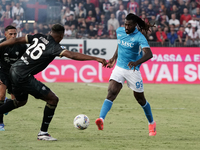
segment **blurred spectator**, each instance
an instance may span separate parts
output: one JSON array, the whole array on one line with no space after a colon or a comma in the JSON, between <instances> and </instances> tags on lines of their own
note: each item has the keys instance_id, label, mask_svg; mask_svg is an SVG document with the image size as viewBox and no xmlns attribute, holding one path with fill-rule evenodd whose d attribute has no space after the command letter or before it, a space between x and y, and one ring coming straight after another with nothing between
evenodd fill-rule
<instances>
[{"instance_id":1,"label":"blurred spectator","mask_svg":"<svg viewBox=\"0 0 200 150\"><path fill-rule=\"evenodd\" d=\"M157 42L158 42L162 45L160 46L163 46L165 41L166 41L167 37L167 36L163 30L162 32L162 29L160 25L158 25L158 31L156 32Z\"/></svg>"},{"instance_id":2,"label":"blurred spectator","mask_svg":"<svg viewBox=\"0 0 200 150\"><path fill-rule=\"evenodd\" d=\"M100 24L104 25L103 26L103 29L104 27L107 31L107 21L105 19L105 15L103 14L101 14L101 20Z\"/></svg>"},{"instance_id":3,"label":"blurred spectator","mask_svg":"<svg viewBox=\"0 0 200 150\"><path fill-rule=\"evenodd\" d=\"M154 27L150 28L150 29L147 34L148 35L147 38L148 41L155 42L157 41L156 33L157 29L155 25Z\"/></svg>"},{"instance_id":4,"label":"blurred spectator","mask_svg":"<svg viewBox=\"0 0 200 150\"><path fill-rule=\"evenodd\" d=\"M116 6L115 7L115 12L119 10L120 9L120 5L124 5L123 4L122 0L118 0L118 2ZM127 7L126 5L125 9Z\"/></svg>"},{"instance_id":5,"label":"blurred spectator","mask_svg":"<svg viewBox=\"0 0 200 150\"><path fill-rule=\"evenodd\" d=\"M90 0L90 2L94 4L95 8L98 7L99 7L99 0Z\"/></svg>"},{"instance_id":6,"label":"blurred spectator","mask_svg":"<svg viewBox=\"0 0 200 150\"><path fill-rule=\"evenodd\" d=\"M108 31L108 38L111 39L116 39L117 38L116 35L116 30L115 30L113 25L111 24L107 27L109 28Z\"/></svg>"},{"instance_id":7,"label":"blurred spectator","mask_svg":"<svg viewBox=\"0 0 200 150\"><path fill-rule=\"evenodd\" d=\"M153 6L154 5L150 4L148 6L147 12L146 10L147 17L150 21L152 18L152 16L156 16L156 12L153 10Z\"/></svg>"},{"instance_id":8,"label":"blurred spectator","mask_svg":"<svg viewBox=\"0 0 200 150\"><path fill-rule=\"evenodd\" d=\"M127 16L128 12L125 10L123 5L120 5L120 9L116 12L116 17L120 23L122 19L122 15L123 15Z\"/></svg>"},{"instance_id":9,"label":"blurred spectator","mask_svg":"<svg viewBox=\"0 0 200 150\"><path fill-rule=\"evenodd\" d=\"M191 26L197 28L199 24L199 23L196 19L196 15L192 15L192 20L189 20L188 23L191 23Z\"/></svg>"},{"instance_id":10,"label":"blurred spectator","mask_svg":"<svg viewBox=\"0 0 200 150\"><path fill-rule=\"evenodd\" d=\"M134 1L136 0L130 0L130 1L127 5L127 10L129 13L133 13L134 14L139 15L139 8L140 8L137 2Z\"/></svg>"},{"instance_id":11,"label":"blurred spectator","mask_svg":"<svg viewBox=\"0 0 200 150\"><path fill-rule=\"evenodd\" d=\"M81 2L77 5L79 6L75 8L75 13L77 18L85 18L86 16L86 10Z\"/></svg>"},{"instance_id":12,"label":"blurred spectator","mask_svg":"<svg viewBox=\"0 0 200 150\"><path fill-rule=\"evenodd\" d=\"M177 19L176 18L176 14L171 14L171 19L169 21L169 27L175 26L175 30L178 31L180 25L180 21Z\"/></svg>"},{"instance_id":13,"label":"blurred spectator","mask_svg":"<svg viewBox=\"0 0 200 150\"><path fill-rule=\"evenodd\" d=\"M159 14L160 10L160 7L159 0L154 0L153 3L153 10L155 11L156 15Z\"/></svg>"},{"instance_id":14,"label":"blurred spectator","mask_svg":"<svg viewBox=\"0 0 200 150\"><path fill-rule=\"evenodd\" d=\"M10 16L11 13L8 11L7 10L1 18L2 23L3 22L4 27L6 27L12 23L13 21L13 20ZM8 6L10 5L6 5L6 9L7 7Z\"/></svg>"},{"instance_id":15,"label":"blurred spectator","mask_svg":"<svg viewBox=\"0 0 200 150\"><path fill-rule=\"evenodd\" d=\"M180 0L178 1L179 5L178 6L179 14L183 14L184 13L184 9L188 7L186 6L184 0Z\"/></svg>"},{"instance_id":16,"label":"blurred spectator","mask_svg":"<svg viewBox=\"0 0 200 150\"><path fill-rule=\"evenodd\" d=\"M0 38L4 38L5 37L3 32L4 28L5 27L0 27Z\"/></svg>"},{"instance_id":17,"label":"blurred spectator","mask_svg":"<svg viewBox=\"0 0 200 150\"><path fill-rule=\"evenodd\" d=\"M65 25L72 26L70 25L75 25L76 28L78 24L77 20L75 20L73 15L72 14L69 16L69 20L65 22Z\"/></svg>"},{"instance_id":18,"label":"blurred spectator","mask_svg":"<svg viewBox=\"0 0 200 150\"><path fill-rule=\"evenodd\" d=\"M140 18L146 23L150 22L149 21L147 17L146 16L145 10L144 12L143 10L141 17Z\"/></svg>"},{"instance_id":19,"label":"blurred spectator","mask_svg":"<svg viewBox=\"0 0 200 150\"><path fill-rule=\"evenodd\" d=\"M101 21L101 17L99 16L101 16L101 12L99 8L100 7L96 7L95 9L96 15L96 21L99 22Z\"/></svg>"},{"instance_id":20,"label":"blurred spectator","mask_svg":"<svg viewBox=\"0 0 200 150\"><path fill-rule=\"evenodd\" d=\"M102 22L101 24L100 22L99 27L97 31L97 39L103 39L107 38L107 32L105 28L104 29Z\"/></svg>"},{"instance_id":21,"label":"blurred spectator","mask_svg":"<svg viewBox=\"0 0 200 150\"><path fill-rule=\"evenodd\" d=\"M184 8L183 12L184 10L184 14L181 15L180 19L180 23L182 26L184 19L186 22L186 23L193 18L190 16L192 15L188 14L188 9L186 8Z\"/></svg>"},{"instance_id":22,"label":"blurred spectator","mask_svg":"<svg viewBox=\"0 0 200 150\"><path fill-rule=\"evenodd\" d=\"M162 28L170 26L169 25L168 21L169 22L167 15L162 15L162 19L159 25L161 25Z\"/></svg>"},{"instance_id":23,"label":"blurred spectator","mask_svg":"<svg viewBox=\"0 0 200 150\"><path fill-rule=\"evenodd\" d=\"M112 5L114 10L116 10L117 6L119 2L119 0L109 0ZM122 0L121 0L121 4L122 4Z\"/></svg>"},{"instance_id":24,"label":"blurred spectator","mask_svg":"<svg viewBox=\"0 0 200 150\"><path fill-rule=\"evenodd\" d=\"M115 15L116 14L112 13L109 20L108 21L107 26L108 28L111 24L112 25L114 30L117 30L118 26L119 28L119 23L117 19L116 20Z\"/></svg>"},{"instance_id":25,"label":"blurred spectator","mask_svg":"<svg viewBox=\"0 0 200 150\"><path fill-rule=\"evenodd\" d=\"M40 33L38 31L38 29L34 29L32 35Z\"/></svg>"},{"instance_id":26,"label":"blurred spectator","mask_svg":"<svg viewBox=\"0 0 200 150\"><path fill-rule=\"evenodd\" d=\"M10 5L8 4L10 3L5 0L1 0L1 3L0 3L2 7L3 10L6 11L6 5Z\"/></svg>"},{"instance_id":27,"label":"blurred spectator","mask_svg":"<svg viewBox=\"0 0 200 150\"><path fill-rule=\"evenodd\" d=\"M75 11L75 4L71 1L73 0L67 0L67 5L65 6L68 6L71 11Z\"/></svg>"},{"instance_id":28,"label":"blurred spectator","mask_svg":"<svg viewBox=\"0 0 200 150\"><path fill-rule=\"evenodd\" d=\"M91 39L96 39L97 37L97 32L98 31L94 30L94 26L92 25L89 26L88 34L88 38Z\"/></svg>"},{"instance_id":29,"label":"blurred spectator","mask_svg":"<svg viewBox=\"0 0 200 150\"><path fill-rule=\"evenodd\" d=\"M17 36L15 37L19 38L17 37L22 37L23 35L21 29L22 28L16 28L17 30Z\"/></svg>"},{"instance_id":30,"label":"blurred spectator","mask_svg":"<svg viewBox=\"0 0 200 150\"><path fill-rule=\"evenodd\" d=\"M39 23L38 28L38 33L43 34L45 34L44 29L44 25L41 23Z\"/></svg>"},{"instance_id":31,"label":"blurred spectator","mask_svg":"<svg viewBox=\"0 0 200 150\"><path fill-rule=\"evenodd\" d=\"M64 38L67 38L71 36L72 32L69 26L68 25L64 25L65 30L64 33Z\"/></svg>"},{"instance_id":32,"label":"blurred spectator","mask_svg":"<svg viewBox=\"0 0 200 150\"><path fill-rule=\"evenodd\" d=\"M36 21L33 23L33 30L36 29L38 29L38 25Z\"/></svg>"},{"instance_id":33,"label":"blurred spectator","mask_svg":"<svg viewBox=\"0 0 200 150\"><path fill-rule=\"evenodd\" d=\"M176 42L177 38L178 40L178 36L173 25L172 27L171 25L170 30L170 31L167 35L168 41L169 39L169 46L171 47L175 47L176 45L175 46Z\"/></svg>"},{"instance_id":34,"label":"blurred spectator","mask_svg":"<svg viewBox=\"0 0 200 150\"><path fill-rule=\"evenodd\" d=\"M200 8L196 8L196 13L195 14L197 19L200 20Z\"/></svg>"},{"instance_id":35,"label":"blurred spectator","mask_svg":"<svg viewBox=\"0 0 200 150\"><path fill-rule=\"evenodd\" d=\"M198 46L198 35L195 27L192 27L192 32L191 32L188 34L189 40L188 39L189 46L193 47L194 45L194 47L197 46Z\"/></svg>"},{"instance_id":36,"label":"blurred spectator","mask_svg":"<svg viewBox=\"0 0 200 150\"><path fill-rule=\"evenodd\" d=\"M178 19L180 19L180 14L178 9L176 5L174 5L173 4L172 9L169 14L170 14L170 18L171 20L171 15L174 14L176 15L176 19L180 20Z\"/></svg>"},{"instance_id":37,"label":"blurred spectator","mask_svg":"<svg viewBox=\"0 0 200 150\"><path fill-rule=\"evenodd\" d=\"M191 23L188 23L185 29L186 32L189 36L189 34L192 30L192 28Z\"/></svg>"},{"instance_id":38,"label":"blurred spectator","mask_svg":"<svg viewBox=\"0 0 200 150\"><path fill-rule=\"evenodd\" d=\"M2 17L5 12L2 7L2 5L0 5L0 17Z\"/></svg>"},{"instance_id":39,"label":"blurred spectator","mask_svg":"<svg viewBox=\"0 0 200 150\"><path fill-rule=\"evenodd\" d=\"M125 21L125 17L126 17L124 13L121 18L121 21L119 23L120 27L124 27Z\"/></svg>"},{"instance_id":40,"label":"blurred spectator","mask_svg":"<svg viewBox=\"0 0 200 150\"><path fill-rule=\"evenodd\" d=\"M13 19L16 19L16 16L14 15L14 11L16 8L15 3L16 2L12 1L10 7L12 14Z\"/></svg>"},{"instance_id":41,"label":"blurred spectator","mask_svg":"<svg viewBox=\"0 0 200 150\"><path fill-rule=\"evenodd\" d=\"M88 33L85 26L81 26L79 31L77 33L77 38L80 39L84 39L88 38Z\"/></svg>"},{"instance_id":42,"label":"blurred spectator","mask_svg":"<svg viewBox=\"0 0 200 150\"><path fill-rule=\"evenodd\" d=\"M166 28L165 26L163 30L166 35L169 33L169 27L167 25ZM168 41L168 39L165 40Z\"/></svg>"},{"instance_id":43,"label":"blurred spectator","mask_svg":"<svg viewBox=\"0 0 200 150\"><path fill-rule=\"evenodd\" d=\"M10 5L6 5L6 11L4 13L3 17L10 18L12 18L12 13L10 7Z\"/></svg>"},{"instance_id":44,"label":"blurred spectator","mask_svg":"<svg viewBox=\"0 0 200 150\"><path fill-rule=\"evenodd\" d=\"M144 0L140 6L140 11L145 11L146 12L148 10L149 0Z\"/></svg>"},{"instance_id":45,"label":"blurred spectator","mask_svg":"<svg viewBox=\"0 0 200 150\"><path fill-rule=\"evenodd\" d=\"M168 22L169 22L169 19L167 15L165 15L164 11L161 10L159 13L158 15L157 13L156 19L159 23L160 22L164 20ZM164 15L164 19L163 17Z\"/></svg>"},{"instance_id":46,"label":"blurred spectator","mask_svg":"<svg viewBox=\"0 0 200 150\"><path fill-rule=\"evenodd\" d=\"M87 25L87 26L89 30L89 26L92 25L94 27L96 23L96 18L94 17L92 17L91 20Z\"/></svg>"},{"instance_id":47,"label":"blurred spectator","mask_svg":"<svg viewBox=\"0 0 200 150\"><path fill-rule=\"evenodd\" d=\"M16 2L16 7L13 8L13 12L14 16L13 16L15 19L16 15L19 15L21 19L23 19L24 11L25 10L21 7L19 1L17 4Z\"/></svg>"},{"instance_id":48,"label":"blurred spectator","mask_svg":"<svg viewBox=\"0 0 200 150\"><path fill-rule=\"evenodd\" d=\"M70 38L76 38L77 30L76 28L75 30L75 25L71 25L71 27L70 28L72 33Z\"/></svg>"},{"instance_id":49,"label":"blurred spectator","mask_svg":"<svg viewBox=\"0 0 200 150\"><path fill-rule=\"evenodd\" d=\"M185 30L184 26L182 25L179 29L177 33L178 37L179 43L181 43L181 45L186 46L188 45L188 35L186 31Z\"/></svg>"},{"instance_id":50,"label":"blurred spectator","mask_svg":"<svg viewBox=\"0 0 200 150\"><path fill-rule=\"evenodd\" d=\"M200 8L200 0L195 0L195 1L197 4L197 8Z\"/></svg>"},{"instance_id":51,"label":"blurred spectator","mask_svg":"<svg viewBox=\"0 0 200 150\"><path fill-rule=\"evenodd\" d=\"M114 8L115 7L111 6L109 8L109 12L108 10L105 14L105 20L108 21L109 20L112 13L116 14L114 10Z\"/></svg>"},{"instance_id":52,"label":"blurred spectator","mask_svg":"<svg viewBox=\"0 0 200 150\"><path fill-rule=\"evenodd\" d=\"M89 1L91 0L86 0L86 4L84 6L86 10L86 16L88 16L88 13L91 9L93 16L94 14L94 18L96 15L95 8L94 4Z\"/></svg>"},{"instance_id":53,"label":"blurred spectator","mask_svg":"<svg viewBox=\"0 0 200 150\"><path fill-rule=\"evenodd\" d=\"M61 13L61 17L64 18L67 16L70 16L72 14L74 17L75 20L75 16L74 11L72 11L68 8L70 7L63 7L66 9L62 9Z\"/></svg>"},{"instance_id":54,"label":"blurred spectator","mask_svg":"<svg viewBox=\"0 0 200 150\"><path fill-rule=\"evenodd\" d=\"M122 2L125 8L126 5L127 7L127 3L128 4L130 0L122 0Z\"/></svg>"},{"instance_id":55,"label":"blurred spectator","mask_svg":"<svg viewBox=\"0 0 200 150\"><path fill-rule=\"evenodd\" d=\"M16 28L21 28L22 26L22 20L20 19L20 15L16 15L16 19L12 22L16 24Z\"/></svg>"},{"instance_id":56,"label":"blurred spectator","mask_svg":"<svg viewBox=\"0 0 200 150\"><path fill-rule=\"evenodd\" d=\"M24 26L23 30L22 31L23 36L25 36L27 34L32 34L32 32L30 28L28 23L27 22Z\"/></svg>"},{"instance_id":57,"label":"blurred spectator","mask_svg":"<svg viewBox=\"0 0 200 150\"><path fill-rule=\"evenodd\" d=\"M197 9L196 4L196 2L192 1L190 4L190 9L189 10L190 14L195 14L196 12L196 7Z\"/></svg>"},{"instance_id":58,"label":"blurred spectator","mask_svg":"<svg viewBox=\"0 0 200 150\"><path fill-rule=\"evenodd\" d=\"M159 23L157 19L156 21L156 16L154 15L152 15L150 20L149 23L153 25L153 24L158 25Z\"/></svg>"},{"instance_id":59,"label":"blurred spectator","mask_svg":"<svg viewBox=\"0 0 200 150\"><path fill-rule=\"evenodd\" d=\"M104 0L101 4L101 11L105 13L109 11L110 6L112 6L112 5L108 0Z\"/></svg>"},{"instance_id":60,"label":"blurred spectator","mask_svg":"<svg viewBox=\"0 0 200 150\"><path fill-rule=\"evenodd\" d=\"M92 22L91 21L91 20L93 16L91 9L88 13L88 16L86 18L86 23Z\"/></svg>"}]
</instances>

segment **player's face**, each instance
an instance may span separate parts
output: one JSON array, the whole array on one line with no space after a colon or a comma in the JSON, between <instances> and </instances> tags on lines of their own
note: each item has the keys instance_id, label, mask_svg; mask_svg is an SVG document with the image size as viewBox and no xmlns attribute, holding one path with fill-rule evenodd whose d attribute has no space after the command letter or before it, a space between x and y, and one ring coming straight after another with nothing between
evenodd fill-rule
<instances>
[{"instance_id":1,"label":"player's face","mask_svg":"<svg viewBox=\"0 0 200 150\"><path fill-rule=\"evenodd\" d=\"M17 34L17 30L15 29L10 29L6 31L5 34L6 40L13 38L16 38Z\"/></svg>"},{"instance_id":2,"label":"player's face","mask_svg":"<svg viewBox=\"0 0 200 150\"><path fill-rule=\"evenodd\" d=\"M138 25L131 20L125 20L125 31L128 35L129 34L133 32L134 32L135 28L136 25Z\"/></svg>"}]
</instances>

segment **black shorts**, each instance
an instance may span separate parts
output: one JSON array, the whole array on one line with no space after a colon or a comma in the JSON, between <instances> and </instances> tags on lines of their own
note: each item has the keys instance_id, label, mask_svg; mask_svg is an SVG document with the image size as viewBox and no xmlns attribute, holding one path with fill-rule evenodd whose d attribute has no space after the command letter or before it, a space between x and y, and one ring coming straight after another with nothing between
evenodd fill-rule
<instances>
[{"instance_id":1,"label":"black shorts","mask_svg":"<svg viewBox=\"0 0 200 150\"><path fill-rule=\"evenodd\" d=\"M3 83L3 84L7 86L8 92L9 94L13 94L12 93L11 81L10 80L8 71L4 70L0 68L0 79Z\"/></svg>"},{"instance_id":2,"label":"black shorts","mask_svg":"<svg viewBox=\"0 0 200 150\"><path fill-rule=\"evenodd\" d=\"M30 94L35 97L35 98L40 99L46 96L47 96L50 91L50 89L42 83L35 78L35 77L31 75L25 78L21 78L20 76L16 74L14 70L11 70L10 72L10 76L12 84L12 90L14 95L16 99L16 100L20 101L24 101L28 99L28 94Z\"/></svg>"}]
</instances>

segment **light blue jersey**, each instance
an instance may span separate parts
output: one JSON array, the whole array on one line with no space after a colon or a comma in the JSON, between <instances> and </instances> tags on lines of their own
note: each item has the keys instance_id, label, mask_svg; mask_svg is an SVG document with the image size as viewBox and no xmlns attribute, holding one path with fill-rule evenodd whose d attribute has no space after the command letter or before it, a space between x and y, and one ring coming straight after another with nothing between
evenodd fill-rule
<instances>
[{"instance_id":1,"label":"light blue jersey","mask_svg":"<svg viewBox=\"0 0 200 150\"><path fill-rule=\"evenodd\" d=\"M122 68L130 70L129 66L128 68L128 63L131 61L135 62L143 56L143 53L140 47L143 48L148 48L150 47L144 35L143 35L136 27L134 32L130 34L126 34L125 29L124 27L120 27L116 30L118 42L118 54L117 63L116 65ZM141 64L134 69L138 70Z\"/></svg>"}]
</instances>

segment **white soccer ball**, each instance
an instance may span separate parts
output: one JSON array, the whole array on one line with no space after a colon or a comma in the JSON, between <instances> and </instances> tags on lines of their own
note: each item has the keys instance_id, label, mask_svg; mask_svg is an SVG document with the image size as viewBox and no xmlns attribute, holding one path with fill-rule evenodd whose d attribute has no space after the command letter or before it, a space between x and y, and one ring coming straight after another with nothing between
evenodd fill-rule
<instances>
[{"instance_id":1,"label":"white soccer ball","mask_svg":"<svg viewBox=\"0 0 200 150\"><path fill-rule=\"evenodd\" d=\"M74 119L74 124L75 128L76 128L80 130L88 129L86 128L88 127L90 123L89 119L86 115L82 114L77 115Z\"/></svg>"}]
</instances>

